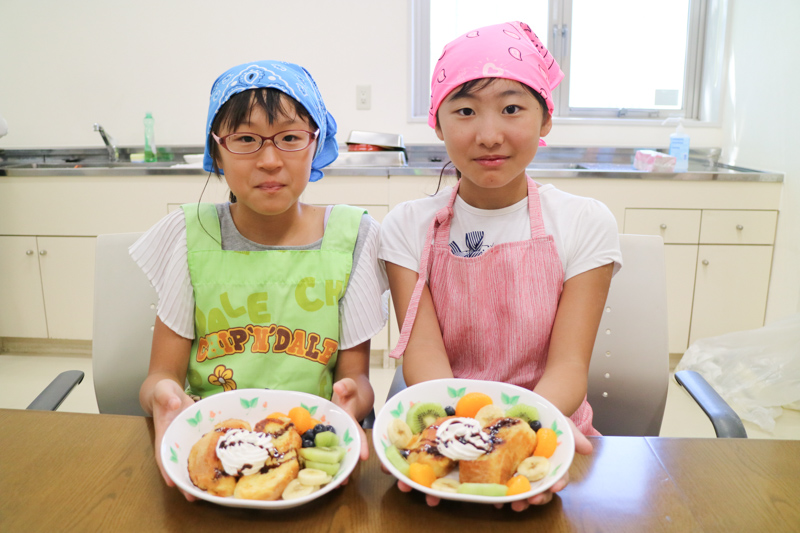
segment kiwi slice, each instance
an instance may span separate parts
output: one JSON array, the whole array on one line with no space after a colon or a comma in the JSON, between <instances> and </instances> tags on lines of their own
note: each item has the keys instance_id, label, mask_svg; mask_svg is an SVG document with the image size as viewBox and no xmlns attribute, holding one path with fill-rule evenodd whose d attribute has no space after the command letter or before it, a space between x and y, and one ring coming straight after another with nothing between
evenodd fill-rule
<instances>
[{"instance_id":1,"label":"kiwi slice","mask_svg":"<svg viewBox=\"0 0 800 533\"><path fill-rule=\"evenodd\" d=\"M408 411L406 421L413 433L416 434L421 433L427 427L435 422L439 418L447 416L444 409L440 404L431 402L425 403L418 403L412 406Z\"/></svg>"},{"instance_id":2,"label":"kiwi slice","mask_svg":"<svg viewBox=\"0 0 800 533\"><path fill-rule=\"evenodd\" d=\"M385 455L388 461L404 475L407 476L409 475L410 466L406 459L402 456L398 449L394 446L390 446L385 449Z\"/></svg>"},{"instance_id":3,"label":"kiwi slice","mask_svg":"<svg viewBox=\"0 0 800 533\"><path fill-rule=\"evenodd\" d=\"M314 438L315 446L320 447L333 447L339 445L339 437L334 433L330 431L322 431L324 432L317 433Z\"/></svg>"},{"instance_id":4,"label":"kiwi slice","mask_svg":"<svg viewBox=\"0 0 800 533\"><path fill-rule=\"evenodd\" d=\"M457 487L457 492L463 494L469 494L483 496L502 497L507 495L508 488L506 485L490 483L462 483Z\"/></svg>"},{"instance_id":5,"label":"kiwi slice","mask_svg":"<svg viewBox=\"0 0 800 533\"><path fill-rule=\"evenodd\" d=\"M307 448L301 448L299 451L300 456L306 461L306 465L310 461L329 464L338 464L340 461L340 451L334 448L318 447L309 447Z\"/></svg>"},{"instance_id":6,"label":"kiwi slice","mask_svg":"<svg viewBox=\"0 0 800 533\"><path fill-rule=\"evenodd\" d=\"M340 463L334 463L336 464L318 462L306 460L305 463L305 467L315 469L321 470L332 476L333 476L339 471L340 467Z\"/></svg>"},{"instance_id":7,"label":"kiwi slice","mask_svg":"<svg viewBox=\"0 0 800 533\"><path fill-rule=\"evenodd\" d=\"M518 418L525 420L529 424L532 422L539 420L539 416L538 409L532 406L521 404L510 407L505 413L507 417Z\"/></svg>"}]
</instances>

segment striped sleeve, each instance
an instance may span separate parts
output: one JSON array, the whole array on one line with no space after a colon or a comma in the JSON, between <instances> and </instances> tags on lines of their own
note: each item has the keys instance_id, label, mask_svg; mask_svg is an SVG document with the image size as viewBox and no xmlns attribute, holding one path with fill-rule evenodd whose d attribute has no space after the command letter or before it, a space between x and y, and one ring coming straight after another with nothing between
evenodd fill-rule
<instances>
[{"instance_id":1,"label":"striped sleeve","mask_svg":"<svg viewBox=\"0 0 800 533\"><path fill-rule=\"evenodd\" d=\"M363 247L354 266L347 289L341 303L340 338L340 350L354 347L372 338L384 327L388 319L388 282L382 260L378 261L378 249L380 226L372 217L366 216L362 219L369 222ZM359 238L362 238L363 232L359 232Z\"/></svg>"},{"instance_id":2,"label":"striped sleeve","mask_svg":"<svg viewBox=\"0 0 800 533\"><path fill-rule=\"evenodd\" d=\"M187 259L186 225L183 211L179 209L169 214L157 223L128 249L133 260L143 271L157 292L158 298L157 314L163 323L180 336L189 339L194 339L194 313L195 303Z\"/></svg>"}]
</instances>

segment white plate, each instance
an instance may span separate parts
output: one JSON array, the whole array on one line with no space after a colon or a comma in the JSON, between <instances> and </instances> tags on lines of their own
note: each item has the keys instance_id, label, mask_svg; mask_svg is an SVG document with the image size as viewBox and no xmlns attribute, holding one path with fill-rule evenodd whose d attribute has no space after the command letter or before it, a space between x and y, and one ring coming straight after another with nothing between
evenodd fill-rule
<instances>
[{"instance_id":1,"label":"white plate","mask_svg":"<svg viewBox=\"0 0 800 533\"><path fill-rule=\"evenodd\" d=\"M198 402L178 415L168 428L161 443L161 455L163 464L170 478L183 490L197 497L223 506L264 509L283 509L305 504L331 491L349 476L359 460L361 445L359 428L351 417L336 405L320 397L300 392L259 389L241 389L212 395ZM292 500L263 501L214 496L195 486L190 480L187 467L189 454L193 445L217 424L231 418L245 420L253 426L273 412L287 413L290 409L301 405L306 407L315 419L334 427L346 452L340 469L330 483L308 496Z\"/></svg>"},{"instance_id":2,"label":"white plate","mask_svg":"<svg viewBox=\"0 0 800 533\"><path fill-rule=\"evenodd\" d=\"M526 499L547 490L568 471L575 453L574 436L565 416L552 404L539 395L527 389L504 383L461 379L442 379L425 382L406 388L388 400L377 416L373 429L374 448L382 464L398 479L420 491L443 499L487 503L503 503ZM512 496L494 497L443 492L420 485L401 473L386 459L385 450L391 443L387 434L388 427L394 418L405 418L412 404L423 402L436 402L444 406L455 406L459 398L469 392L480 392L489 395L495 404L505 410L513 405L524 404L537 408L542 426L554 429L558 435L558 445L554 454L550 458L550 471L544 479L531 483L532 487L528 492ZM458 467L446 477L458 480Z\"/></svg>"}]
</instances>

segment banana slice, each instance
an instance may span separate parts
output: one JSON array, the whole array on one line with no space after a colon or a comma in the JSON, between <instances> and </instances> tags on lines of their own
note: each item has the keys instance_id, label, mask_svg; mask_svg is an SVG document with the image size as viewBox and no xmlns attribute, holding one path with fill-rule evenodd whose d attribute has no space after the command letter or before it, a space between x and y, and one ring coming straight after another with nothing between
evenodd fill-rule
<instances>
[{"instance_id":1,"label":"banana slice","mask_svg":"<svg viewBox=\"0 0 800 533\"><path fill-rule=\"evenodd\" d=\"M498 418L503 418L506 416L504 411L500 408L492 404L483 407L475 414L475 419L480 423L481 427L485 427Z\"/></svg>"},{"instance_id":2,"label":"banana slice","mask_svg":"<svg viewBox=\"0 0 800 533\"><path fill-rule=\"evenodd\" d=\"M438 491L453 493L457 493L460 483L454 479L448 478L438 478L432 483L431 488Z\"/></svg>"},{"instance_id":3,"label":"banana slice","mask_svg":"<svg viewBox=\"0 0 800 533\"><path fill-rule=\"evenodd\" d=\"M310 486L302 484L299 479L294 479L287 485L282 494L282 498L285 500L289 500L301 498L311 494L320 488L317 486Z\"/></svg>"},{"instance_id":4,"label":"banana slice","mask_svg":"<svg viewBox=\"0 0 800 533\"><path fill-rule=\"evenodd\" d=\"M413 436L411 429L405 421L398 418L393 420L388 427L388 436L391 443L399 449L404 449L410 442Z\"/></svg>"},{"instance_id":5,"label":"banana slice","mask_svg":"<svg viewBox=\"0 0 800 533\"><path fill-rule=\"evenodd\" d=\"M327 484L333 479L328 473L318 469L309 468L305 468L298 473L297 479L304 485L314 487L314 486L318 487Z\"/></svg>"},{"instance_id":6,"label":"banana slice","mask_svg":"<svg viewBox=\"0 0 800 533\"><path fill-rule=\"evenodd\" d=\"M536 456L532 456L521 462L516 471L521 475L525 476L530 482L538 481L544 478L550 470L550 464L547 458Z\"/></svg>"}]
</instances>

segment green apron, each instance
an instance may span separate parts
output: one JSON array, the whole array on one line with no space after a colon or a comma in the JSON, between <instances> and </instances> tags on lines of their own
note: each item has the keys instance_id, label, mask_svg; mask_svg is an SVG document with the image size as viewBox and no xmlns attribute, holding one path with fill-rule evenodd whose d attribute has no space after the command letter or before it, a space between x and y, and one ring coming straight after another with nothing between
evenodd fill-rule
<instances>
[{"instance_id":1,"label":"green apron","mask_svg":"<svg viewBox=\"0 0 800 533\"><path fill-rule=\"evenodd\" d=\"M362 216L366 211L351 206L337 205L331 211L319 250L230 251L221 249L220 225L215 205L205 204L197 204L182 205L186 219L188 263L195 300L195 334L188 371L189 394L204 397L218 392L247 388L264 388L305 392L331 399L333 374L338 355L340 325L339 302L345 292L352 267L353 253Z\"/></svg>"}]
</instances>

